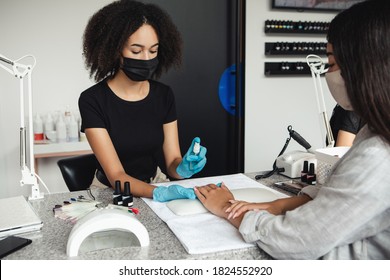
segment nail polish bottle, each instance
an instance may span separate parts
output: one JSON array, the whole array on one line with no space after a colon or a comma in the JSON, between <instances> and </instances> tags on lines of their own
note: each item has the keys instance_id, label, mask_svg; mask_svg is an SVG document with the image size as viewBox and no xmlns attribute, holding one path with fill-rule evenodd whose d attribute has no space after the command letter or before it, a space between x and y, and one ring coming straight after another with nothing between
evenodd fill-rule
<instances>
[{"instance_id":1,"label":"nail polish bottle","mask_svg":"<svg viewBox=\"0 0 390 280\"><path fill-rule=\"evenodd\" d=\"M122 205L123 201L122 203L121 187L121 183L118 179L116 182L115 180L115 188L113 194L113 204L116 205Z\"/></svg>"},{"instance_id":2,"label":"nail polish bottle","mask_svg":"<svg viewBox=\"0 0 390 280\"><path fill-rule=\"evenodd\" d=\"M123 206L129 207L133 206L133 197L130 190L130 182L126 181L124 184L124 191L122 195Z\"/></svg>"},{"instance_id":3,"label":"nail polish bottle","mask_svg":"<svg viewBox=\"0 0 390 280\"><path fill-rule=\"evenodd\" d=\"M301 172L301 182L305 182L306 184L307 180L308 171L308 161L304 161L303 168L303 170Z\"/></svg>"},{"instance_id":4,"label":"nail polish bottle","mask_svg":"<svg viewBox=\"0 0 390 280\"><path fill-rule=\"evenodd\" d=\"M314 163L310 163L309 174L308 172L307 179L307 183L310 185L315 185L316 183L316 179L315 168Z\"/></svg>"}]
</instances>

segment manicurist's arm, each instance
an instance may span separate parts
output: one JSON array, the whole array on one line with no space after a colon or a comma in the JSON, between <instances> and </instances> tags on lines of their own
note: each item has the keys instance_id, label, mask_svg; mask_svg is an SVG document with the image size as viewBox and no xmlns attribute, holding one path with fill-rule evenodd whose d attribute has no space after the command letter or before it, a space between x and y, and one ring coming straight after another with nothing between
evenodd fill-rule
<instances>
[{"instance_id":1,"label":"manicurist's arm","mask_svg":"<svg viewBox=\"0 0 390 280\"><path fill-rule=\"evenodd\" d=\"M167 171L170 176L177 179L182 178L177 174L176 170L182 159L179 142L178 133L177 121L174 121L163 125L164 137L163 149Z\"/></svg>"},{"instance_id":2,"label":"manicurist's arm","mask_svg":"<svg viewBox=\"0 0 390 280\"><path fill-rule=\"evenodd\" d=\"M339 146L351 147L356 136L356 135L350 132L342 130L339 130L338 133L337 140L335 144L336 147Z\"/></svg>"},{"instance_id":3,"label":"manicurist's arm","mask_svg":"<svg viewBox=\"0 0 390 280\"><path fill-rule=\"evenodd\" d=\"M98 160L104 171L111 185L114 186L115 181L119 180L122 182L129 181L131 186L131 191L134 196L143 197L153 197L153 190L155 187L139 180L126 174L126 173L122 165L116 152L112 142L106 129L102 128L89 128L85 130L86 136L91 147Z\"/></svg>"}]
</instances>

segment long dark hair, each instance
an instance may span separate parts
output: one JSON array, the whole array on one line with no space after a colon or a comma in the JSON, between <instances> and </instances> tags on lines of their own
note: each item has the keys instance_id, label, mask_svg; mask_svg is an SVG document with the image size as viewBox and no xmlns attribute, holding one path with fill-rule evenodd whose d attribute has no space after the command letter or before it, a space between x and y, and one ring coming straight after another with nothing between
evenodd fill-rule
<instances>
[{"instance_id":1,"label":"long dark hair","mask_svg":"<svg viewBox=\"0 0 390 280\"><path fill-rule=\"evenodd\" d=\"M159 63L153 77L158 78L163 72L168 70L172 66L178 67L181 63L182 47L182 39L178 30L167 13L157 6L152 4L145 4L137 1L129 0L119 0L111 3L96 12L90 19L84 32L83 41L83 55L85 59L85 65L90 71L90 77L94 77L95 81L99 81L107 77L114 76L120 67L120 62L121 52L128 38L145 23L151 25L156 31L159 41L158 57Z\"/></svg>"},{"instance_id":2,"label":"long dark hair","mask_svg":"<svg viewBox=\"0 0 390 280\"><path fill-rule=\"evenodd\" d=\"M329 43L333 44L333 53L337 63L339 66L346 85L348 94L355 112L366 122L370 130L390 143L390 0L369 0L357 4L337 15L331 22L327 38Z\"/></svg>"}]
</instances>

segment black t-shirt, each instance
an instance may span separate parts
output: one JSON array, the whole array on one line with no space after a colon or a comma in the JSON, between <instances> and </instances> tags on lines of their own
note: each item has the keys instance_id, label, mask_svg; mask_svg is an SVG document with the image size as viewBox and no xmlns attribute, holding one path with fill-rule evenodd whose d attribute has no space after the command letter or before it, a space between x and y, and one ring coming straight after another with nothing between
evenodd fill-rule
<instances>
[{"instance_id":1,"label":"black t-shirt","mask_svg":"<svg viewBox=\"0 0 390 280\"><path fill-rule=\"evenodd\" d=\"M339 105L337 104L334 109L330 120L330 124L334 138L335 142L337 141L337 138L339 130L342 130L356 135L358 132L363 126L364 125L359 116L355 115L357 114L352 111L349 111L344 109Z\"/></svg>"},{"instance_id":2,"label":"black t-shirt","mask_svg":"<svg viewBox=\"0 0 390 280\"><path fill-rule=\"evenodd\" d=\"M82 120L81 131L83 132L88 128L105 128L108 132L121 162L127 174L141 180L146 180L155 175L158 163L158 156L161 154L164 137L163 132L163 124L169 123L177 119L176 115L175 100L171 88L159 82L150 80L150 91L146 98L142 100L134 102L124 100L118 97L109 87L105 79L81 93L79 100L79 108ZM103 171L99 164L98 169Z\"/></svg>"}]
</instances>

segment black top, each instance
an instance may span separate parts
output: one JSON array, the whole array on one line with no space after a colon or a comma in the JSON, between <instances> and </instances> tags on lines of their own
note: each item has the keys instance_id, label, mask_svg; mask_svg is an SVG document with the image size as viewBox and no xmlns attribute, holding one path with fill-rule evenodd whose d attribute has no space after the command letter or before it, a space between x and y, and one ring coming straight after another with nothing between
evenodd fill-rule
<instances>
[{"instance_id":1,"label":"black top","mask_svg":"<svg viewBox=\"0 0 390 280\"><path fill-rule=\"evenodd\" d=\"M334 109L330 120L330 124L334 138L336 144L339 130L342 130L356 135L361 128L362 128L364 124L361 120L359 116L356 115L353 111L349 111L344 109L339 105L337 104Z\"/></svg>"},{"instance_id":2,"label":"black top","mask_svg":"<svg viewBox=\"0 0 390 280\"><path fill-rule=\"evenodd\" d=\"M117 96L109 87L105 79L81 93L79 100L79 108L82 120L81 131L83 132L88 128L105 128L108 132L121 162L127 174L131 176L144 181L149 179L155 175L158 163L158 156L161 154L164 137L163 132L163 124L169 123L176 120L176 112L174 95L171 88L159 82L150 80L150 91L146 98L142 100L133 102L124 100ZM98 169L103 171L100 163Z\"/></svg>"}]
</instances>

